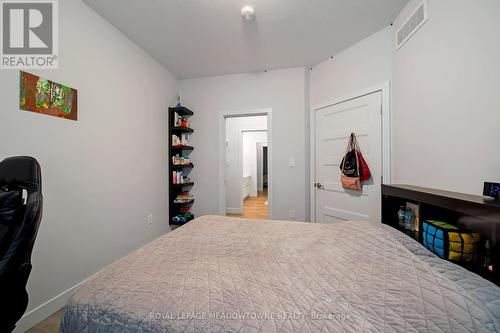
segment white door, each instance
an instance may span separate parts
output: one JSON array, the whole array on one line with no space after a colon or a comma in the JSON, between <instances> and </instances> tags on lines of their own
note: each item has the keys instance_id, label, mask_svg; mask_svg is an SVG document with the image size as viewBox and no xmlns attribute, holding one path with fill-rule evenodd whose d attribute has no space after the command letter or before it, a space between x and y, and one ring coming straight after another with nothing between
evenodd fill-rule
<instances>
[{"instance_id":1,"label":"white door","mask_svg":"<svg viewBox=\"0 0 500 333\"><path fill-rule=\"evenodd\" d=\"M381 91L320 109L315 111L315 182L316 222L329 223L347 220L362 220L381 221L381 193L382 159L382 95ZM362 192L343 189L340 182L341 171L340 166L351 132L356 134L363 155L372 173L372 178L364 184Z\"/></svg>"}]
</instances>

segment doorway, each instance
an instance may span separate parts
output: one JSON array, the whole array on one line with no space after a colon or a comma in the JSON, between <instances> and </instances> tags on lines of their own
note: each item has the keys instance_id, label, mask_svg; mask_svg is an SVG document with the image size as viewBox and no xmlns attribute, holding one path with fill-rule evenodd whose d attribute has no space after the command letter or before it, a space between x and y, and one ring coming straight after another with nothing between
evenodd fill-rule
<instances>
[{"instance_id":1,"label":"doorway","mask_svg":"<svg viewBox=\"0 0 500 333\"><path fill-rule=\"evenodd\" d=\"M349 220L366 220L380 223L381 217L381 185L385 180L390 182L390 148L388 83L329 104L315 108L311 119L311 123L314 129L311 134L312 154L311 164L313 189L311 203L312 221L323 223L332 223ZM362 191L345 190L340 183L341 171L340 166L351 132L356 134L361 151L371 170L372 178L365 182Z\"/></svg>"},{"instance_id":2,"label":"doorway","mask_svg":"<svg viewBox=\"0 0 500 333\"><path fill-rule=\"evenodd\" d=\"M224 134L223 167L224 172L222 185L223 189L224 206L221 213L228 216L261 219L268 219L270 214L270 190L271 180L269 167L270 163L270 148L271 144L270 117L270 112L248 113L224 115L223 130ZM264 159L264 147L266 153ZM264 188L264 180L267 186Z\"/></svg>"}]
</instances>

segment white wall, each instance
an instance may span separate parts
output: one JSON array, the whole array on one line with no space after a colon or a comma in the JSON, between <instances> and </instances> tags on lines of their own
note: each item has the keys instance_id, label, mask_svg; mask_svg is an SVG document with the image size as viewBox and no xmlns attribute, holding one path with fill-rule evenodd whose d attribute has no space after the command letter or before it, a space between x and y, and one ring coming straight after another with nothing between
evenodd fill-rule
<instances>
[{"instance_id":1,"label":"white wall","mask_svg":"<svg viewBox=\"0 0 500 333\"><path fill-rule=\"evenodd\" d=\"M33 270L29 281L30 311L69 289L110 263L164 233L168 230L167 199L167 106L174 104L178 84L176 78L79 0L59 0L60 34L60 66L58 70L36 71L31 72L79 89L78 122L19 110L19 71L0 71L0 98L2 105L0 112L0 158L16 155L31 155L38 159L42 167L44 203L44 213L33 254ZM28 327L63 305L68 295L64 294L45 306L29 314L20 324L18 332ZM153 214L153 226L146 225L148 214Z\"/></svg>"},{"instance_id":2,"label":"white wall","mask_svg":"<svg viewBox=\"0 0 500 333\"><path fill-rule=\"evenodd\" d=\"M218 172L219 164L217 140L220 112L225 111L272 108L272 187L271 199L273 219L289 219L289 210L297 210L297 219L304 220L306 207L305 168L307 150L304 143L306 139L304 121L306 117L305 99L306 83L306 75L304 67L262 73L231 75L198 79L182 80L180 84L185 104L195 110L196 122L204 125L196 129L192 142L197 148L193 158L196 166L192 173L197 183L192 190L198 198L194 209L197 214L219 213L219 196L214 195L214 191L219 185ZM289 157L296 158L296 168L288 168Z\"/></svg>"},{"instance_id":3,"label":"white wall","mask_svg":"<svg viewBox=\"0 0 500 333\"><path fill-rule=\"evenodd\" d=\"M251 176L250 191L250 196L255 198L258 194L258 173L257 144L260 143L267 143L268 137L266 132L243 132L243 176L249 175Z\"/></svg>"},{"instance_id":4,"label":"white wall","mask_svg":"<svg viewBox=\"0 0 500 333\"><path fill-rule=\"evenodd\" d=\"M243 138L242 131L247 130L263 130L267 129L267 116L255 116L253 117L243 117L227 118L226 123L226 209L228 213L234 213L239 214L243 213L242 177L244 173L243 150ZM195 181L199 180L195 178Z\"/></svg>"},{"instance_id":5,"label":"white wall","mask_svg":"<svg viewBox=\"0 0 500 333\"><path fill-rule=\"evenodd\" d=\"M357 92L361 90L392 79L392 64L393 32L392 27L389 26L343 51L333 56L333 59L328 59L313 68L310 75L310 100L311 108Z\"/></svg>"},{"instance_id":6,"label":"white wall","mask_svg":"<svg viewBox=\"0 0 500 333\"><path fill-rule=\"evenodd\" d=\"M310 74L310 113L315 107L329 103L375 85L392 80L392 59L393 37L392 27L389 26L341 52L333 56L333 59L328 59L313 68Z\"/></svg>"},{"instance_id":7,"label":"white wall","mask_svg":"<svg viewBox=\"0 0 500 333\"><path fill-rule=\"evenodd\" d=\"M500 75L500 1L494 0L471 1L467 0L428 0L429 20L394 56L393 120L394 180L398 183L406 183L474 194L481 194L484 180L500 181L500 155L498 150L500 117L499 81ZM411 1L395 22L395 28L415 7L416 1Z\"/></svg>"}]
</instances>

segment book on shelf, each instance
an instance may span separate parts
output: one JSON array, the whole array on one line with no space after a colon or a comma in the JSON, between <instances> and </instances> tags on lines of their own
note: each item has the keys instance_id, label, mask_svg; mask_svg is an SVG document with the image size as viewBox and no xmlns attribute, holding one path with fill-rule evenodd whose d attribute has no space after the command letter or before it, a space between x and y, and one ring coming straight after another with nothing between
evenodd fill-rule
<instances>
[{"instance_id":1,"label":"book on shelf","mask_svg":"<svg viewBox=\"0 0 500 333\"><path fill-rule=\"evenodd\" d=\"M185 146L189 145L189 143L190 135L187 133L182 133L180 137L178 135L174 134L172 136L172 146Z\"/></svg>"},{"instance_id":2,"label":"book on shelf","mask_svg":"<svg viewBox=\"0 0 500 333\"><path fill-rule=\"evenodd\" d=\"M172 165L177 166L186 165L190 165L191 162L189 156L182 156L182 157L178 154L172 157Z\"/></svg>"},{"instance_id":3,"label":"book on shelf","mask_svg":"<svg viewBox=\"0 0 500 333\"><path fill-rule=\"evenodd\" d=\"M174 203L186 203L190 202L194 200L194 195L193 195L188 192L182 192L181 194L177 195L178 196L174 199Z\"/></svg>"},{"instance_id":4,"label":"book on shelf","mask_svg":"<svg viewBox=\"0 0 500 333\"><path fill-rule=\"evenodd\" d=\"M175 111L174 114L174 127L185 127L190 128L190 122L188 121L186 117L179 116Z\"/></svg>"},{"instance_id":5,"label":"book on shelf","mask_svg":"<svg viewBox=\"0 0 500 333\"><path fill-rule=\"evenodd\" d=\"M193 182L192 181L186 174L183 170L172 171L173 183L175 185L180 185L185 184Z\"/></svg>"},{"instance_id":6,"label":"book on shelf","mask_svg":"<svg viewBox=\"0 0 500 333\"><path fill-rule=\"evenodd\" d=\"M181 145L187 146L188 144L189 146L189 141L190 135L188 133L184 133L182 134L181 135Z\"/></svg>"},{"instance_id":7,"label":"book on shelf","mask_svg":"<svg viewBox=\"0 0 500 333\"><path fill-rule=\"evenodd\" d=\"M413 219L410 223L411 225L411 229L418 232L419 231L420 223L420 205L415 203L410 202L406 202L406 209L407 211L411 211L413 215Z\"/></svg>"},{"instance_id":8,"label":"book on shelf","mask_svg":"<svg viewBox=\"0 0 500 333\"><path fill-rule=\"evenodd\" d=\"M175 127L179 126L178 124L180 123L179 120L180 117L179 116L176 111L175 113L174 111L174 125Z\"/></svg>"}]
</instances>

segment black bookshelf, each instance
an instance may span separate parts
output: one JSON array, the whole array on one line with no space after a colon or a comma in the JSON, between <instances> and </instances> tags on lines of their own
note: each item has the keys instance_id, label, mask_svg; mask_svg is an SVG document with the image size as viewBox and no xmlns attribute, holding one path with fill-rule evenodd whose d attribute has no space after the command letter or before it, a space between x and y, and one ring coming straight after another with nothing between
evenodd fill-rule
<instances>
[{"instance_id":1,"label":"black bookshelf","mask_svg":"<svg viewBox=\"0 0 500 333\"><path fill-rule=\"evenodd\" d=\"M480 257L478 261L473 263L467 263L459 262L458 264L480 275L500 286L500 257L498 253L500 237L500 203L481 196L472 195L408 185L382 185L382 222L387 224L405 233L422 244L422 222L426 220L442 220L455 225L463 229L480 233L482 238L481 247L487 239L493 244L490 253L493 271L486 269L482 263L484 259L484 248L479 249ZM418 205L419 209L420 220L418 231L407 231L398 225L398 211L400 207L408 202Z\"/></svg>"},{"instance_id":2,"label":"black bookshelf","mask_svg":"<svg viewBox=\"0 0 500 333\"><path fill-rule=\"evenodd\" d=\"M184 164L174 164L173 158L177 155L184 157L189 157L194 149L194 147L189 145L190 144L173 146L173 135L180 137L184 134L188 134L190 135L195 131L189 126L182 126L175 123L176 116L188 119L195 114L186 107L170 107L168 117L169 125L168 138L169 174L169 225L181 225L190 221L194 216L183 222L173 220L176 216L185 214L186 209L190 211L194 203L194 199L184 202L175 202L176 197L183 192L189 192L195 184L191 176L191 171L194 167L194 164L190 161ZM190 178L190 181L183 183L175 183L174 178L174 172L182 172L185 176Z\"/></svg>"}]
</instances>

